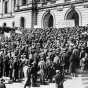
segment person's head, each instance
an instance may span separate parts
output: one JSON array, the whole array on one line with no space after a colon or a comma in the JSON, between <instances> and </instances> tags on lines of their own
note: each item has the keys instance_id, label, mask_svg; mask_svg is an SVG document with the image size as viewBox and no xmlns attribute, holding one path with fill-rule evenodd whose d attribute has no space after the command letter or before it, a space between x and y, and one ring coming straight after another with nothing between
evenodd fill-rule
<instances>
[{"instance_id":1,"label":"person's head","mask_svg":"<svg viewBox=\"0 0 88 88\"><path fill-rule=\"evenodd\" d=\"M60 70L56 70L56 74L60 73Z\"/></svg>"},{"instance_id":2,"label":"person's head","mask_svg":"<svg viewBox=\"0 0 88 88\"><path fill-rule=\"evenodd\" d=\"M47 55L46 60L49 60L51 58L48 56Z\"/></svg>"},{"instance_id":3,"label":"person's head","mask_svg":"<svg viewBox=\"0 0 88 88\"><path fill-rule=\"evenodd\" d=\"M42 57L39 59L42 61L45 59Z\"/></svg>"},{"instance_id":4,"label":"person's head","mask_svg":"<svg viewBox=\"0 0 88 88\"><path fill-rule=\"evenodd\" d=\"M55 55L59 55L60 51L60 49L56 49Z\"/></svg>"},{"instance_id":5,"label":"person's head","mask_svg":"<svg viewBox=\"0 0 88 88\"><path fill-rule=\"evenodd\" d=\"M68 49L69 48L69 44L68 43L64 46Z\"/></svg>"},{"instance_id":6,"label":"person's head","mask_svg":"<svg viewBox=\"0 0 88 88\"><path fill-rule=\"evenodd\" d=\"M21 58L23 58L23 55L21 55Z\"/></svg>"}]
</instances>

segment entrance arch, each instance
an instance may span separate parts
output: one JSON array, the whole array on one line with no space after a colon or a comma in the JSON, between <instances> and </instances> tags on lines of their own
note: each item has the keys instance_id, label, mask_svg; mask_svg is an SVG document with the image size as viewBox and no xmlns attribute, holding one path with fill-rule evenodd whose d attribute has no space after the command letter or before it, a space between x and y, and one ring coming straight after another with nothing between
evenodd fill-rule
<instances>
[{"instance_id":1,"label":"entrance arch","mask_svg":"<svg viewBox=\"0 0 88 88\"><path fill-rule=\"evenodd\" d=\"M79 14L75 11L77 10L73 9L68 13L67 12L66 19L67 20L74 20L75 26L79 26Z\"/></svg>"},{"instance_id":2,"label":"entrance arch","mask_svg":"<svg viewBox=\"0 0 88 88\"><path fill-rule=\"evenodd\" d=\"M54 21L52 14L48 13L44 16L43 23L43 27L46 28L53 27Z\"/></svg>"}]
</instances>

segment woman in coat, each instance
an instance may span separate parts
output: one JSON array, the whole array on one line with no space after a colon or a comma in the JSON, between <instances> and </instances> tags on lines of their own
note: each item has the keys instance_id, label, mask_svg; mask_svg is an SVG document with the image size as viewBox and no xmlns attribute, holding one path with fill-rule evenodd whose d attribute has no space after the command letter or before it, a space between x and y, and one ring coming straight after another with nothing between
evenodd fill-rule
<instances>
[{"instance_id":1,"label":"woman in coat","mask_svg":"<svg viewBox=\"0 0 88 88\"><path fill-rule=\"evenodd\" d=\"M70 58L70 63L69 70L72 76L75 77L76 69L78 68L80 60L79 57L79 53L78 49L74 49Z\"/></svg>"}]
</instances>

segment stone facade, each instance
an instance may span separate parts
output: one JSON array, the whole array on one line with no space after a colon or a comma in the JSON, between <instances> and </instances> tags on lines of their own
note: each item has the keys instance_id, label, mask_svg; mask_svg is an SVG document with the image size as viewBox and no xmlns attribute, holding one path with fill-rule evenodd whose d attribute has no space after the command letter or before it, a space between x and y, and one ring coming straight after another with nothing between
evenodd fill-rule
<instances>
[{"instance_id":1,"label":"stone facade","mask_svg":"<svg viewBox=\"0 0 88 88\"><path fill-rule=\"evenodd\" d=\"M14 27L23 27L27 28L36 27L42 28L45 27L43 28L50 27L59 28L63 27L80 26L87 26L88 24L88 0L49 0L51 1L47 0L41 0L36 3L32 0L33 1L29 0L26 0L26 3L21 0L0 0L0 26L3 26L5 22L6 24L6 26L12 27L16 26ZM8 7L6 10L5 2L7 2L7 7ZM7 13L4 11L7 10ZM31 7L35 6L34 7L34 8ZM25 4L22 4L23 3ZM33 3L35 4L32 4Z\"/></svg>"}]
</instances>

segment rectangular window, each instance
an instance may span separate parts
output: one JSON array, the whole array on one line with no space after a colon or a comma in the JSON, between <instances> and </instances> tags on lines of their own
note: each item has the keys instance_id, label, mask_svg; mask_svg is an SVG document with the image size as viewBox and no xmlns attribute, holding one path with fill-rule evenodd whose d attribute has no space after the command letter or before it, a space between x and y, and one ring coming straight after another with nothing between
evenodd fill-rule
<instances>
[{"instance_id":1,"label":"rectangular window","mask_svg":"<svg viewBox=\"0 0 88 88\"><path fill-rule=\"evenodd\" d=\"M9 13L8 12L8 2L6 0L4 10L5 14Z\"/></svg>"}]
</instances>

